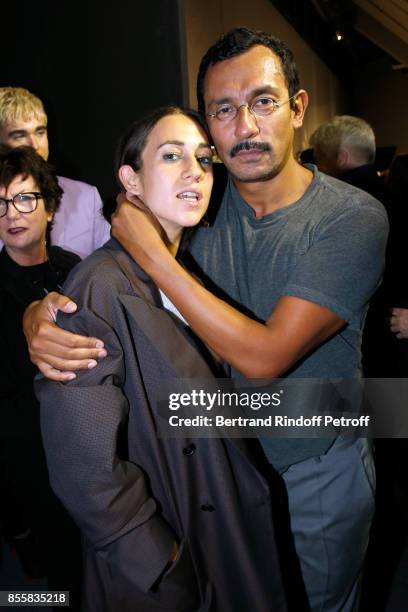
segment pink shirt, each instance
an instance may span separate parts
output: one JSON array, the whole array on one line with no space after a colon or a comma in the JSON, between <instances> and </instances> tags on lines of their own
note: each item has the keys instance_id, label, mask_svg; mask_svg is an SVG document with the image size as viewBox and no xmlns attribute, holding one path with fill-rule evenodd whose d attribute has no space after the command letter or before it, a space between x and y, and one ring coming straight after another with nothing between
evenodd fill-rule
<instances>
[{"instance_id":1,"label":"pink shirt","mask_svg":"<svg viewBox=\"0 0 408 612\"><path fill-rule=\"evenodd\" d=\"M110 237L110 226L102 216L102 200L96 187L80 181L75 181L65 177L58 177L58 181L64 192L59 210L55 215L53 228L51 234L51 243L73 252L83 258L104 244Z\"/></svg>"}]
</instances>

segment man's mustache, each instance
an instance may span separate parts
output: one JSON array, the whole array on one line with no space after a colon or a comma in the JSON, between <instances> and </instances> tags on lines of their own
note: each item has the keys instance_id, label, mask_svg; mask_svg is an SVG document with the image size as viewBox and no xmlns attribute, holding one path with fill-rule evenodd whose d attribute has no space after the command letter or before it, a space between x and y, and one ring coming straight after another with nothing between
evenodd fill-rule
<instances>
[{"instance_id":1,"label":"man's mustache","mask_svg":"<svg viewBox=\"0 0 408 612\"><path fill-rule=\"evenodd\" d=\"M271 147L269 143L255 141L245 140L233 146L230 152L230 157L233 158L241 151L244 150L248 151L250 150L271 151Z\"/></svg>"}]
</instances>

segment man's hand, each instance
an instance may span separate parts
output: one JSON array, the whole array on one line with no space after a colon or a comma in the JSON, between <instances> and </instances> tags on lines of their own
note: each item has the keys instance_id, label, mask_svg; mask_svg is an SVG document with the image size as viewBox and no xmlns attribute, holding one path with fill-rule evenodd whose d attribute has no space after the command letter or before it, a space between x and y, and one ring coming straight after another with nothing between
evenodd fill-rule
<instances>
[{"instance_id":1,"label":"man's hand","mask_svg":"<svg viewBox=\"0 0 408 612\"><path fill-rule=\"evenodd\" d=\"M55 323L57 311L60 310L66 313L74 313L77 307L68 297L52 292L41 301L33 302L24 312L23 327L29 349L31 361L36 365L44 376L55 381L66 382L75 378L75 370L94 368L97 364L96 359L105 357L107 354L102 341L96 338L89 338L74 334L61 329Z\"/></svg>"},{"instance_id":2,"label":"man's hand","mask_svg":"<svg viewBox=\"0 0 408 612\"><path fill-rule=\"evenodd\" d=\"M391 331L396 334L397 339L408 339L408 309L402 308L392 308L391 310L390 327Z\"/></svg>"},{"instance_id":3,"label":"man's hand","mask_svg":"<svg viewBox=\"0 0 408 612\"><path fill-rule=\"evenodd\" d=\"M112 226L112 235L144 270L148 273L152 259L161 255L168 256L167 245L167 237L162 227L154 216L142 201L128 193L126 195L122 193L117 196L118 206L111 220Z\"/></svg>"}]
</instances>

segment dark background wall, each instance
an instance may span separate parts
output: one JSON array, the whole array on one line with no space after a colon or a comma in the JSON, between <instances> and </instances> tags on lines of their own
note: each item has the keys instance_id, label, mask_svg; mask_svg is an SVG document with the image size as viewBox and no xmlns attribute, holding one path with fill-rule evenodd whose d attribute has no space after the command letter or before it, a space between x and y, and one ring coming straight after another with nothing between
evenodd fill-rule
<instances>
[{"instance_id":1,"label":"dark background wall","mask_svg":"<svg viewBox=\"0 0 408 612\"><path fill-rule=\"evenodd\" d=\"M0 85L24 86L43 99L49 119L50 161L55 162L59 174L87 181L98 186L103 197L117 190L113 172L113 154L115 143L124 128L146 110L167 103L183 104L183 95L178 0L121 0L117 1L17 0L8 9L6 18L3 22L3 49L0 64Z\"/></svg>"}]
</instances>

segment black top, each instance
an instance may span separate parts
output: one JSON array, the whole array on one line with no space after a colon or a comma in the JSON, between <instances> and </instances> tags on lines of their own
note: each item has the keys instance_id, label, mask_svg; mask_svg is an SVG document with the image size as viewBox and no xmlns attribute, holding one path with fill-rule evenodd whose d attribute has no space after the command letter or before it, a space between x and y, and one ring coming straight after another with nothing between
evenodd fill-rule
<instances>
[{"instance_id":1,"label":"black top","mask_svg":"<svg viewBox=\"0 0 408 612\"><path fill-rule=\"evenodd\" d=\"M0 392L1 419L0 436L31 435L38 426L38 404L33 391L33 379L37 371L35 366L31 363L25 338L22 328L23 313L28 305L35 300L43 298L49 291L59 291L69 272L80 260L78 256L55 246L49 249L49 260L42 264L31 266L20 266L9 257L4 247L0 254Z\"/></svg>"},{"instance_id":2,"label":"black top","mask_svg":"<svg viewBox=\"0 0 408 612\"><path fill-rule=\"evenodd\" d=\"M341 174L338 178L345 182L365 191L381 202L386 208L388 213L388 206L390 198L387 187L383 180L378 176L374 165L370 164L366 164L358 167L353 168Z\"/></svg>"}]
</instances>

